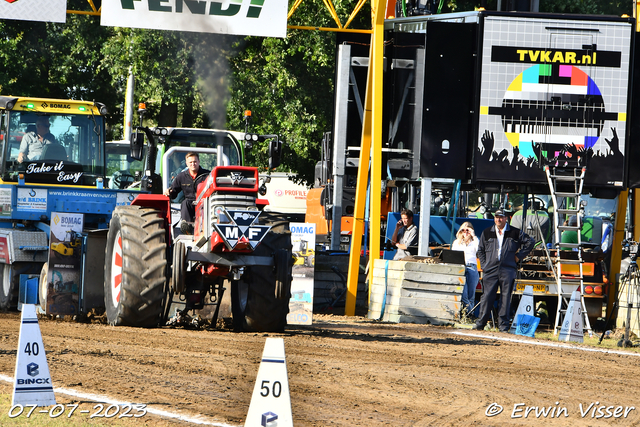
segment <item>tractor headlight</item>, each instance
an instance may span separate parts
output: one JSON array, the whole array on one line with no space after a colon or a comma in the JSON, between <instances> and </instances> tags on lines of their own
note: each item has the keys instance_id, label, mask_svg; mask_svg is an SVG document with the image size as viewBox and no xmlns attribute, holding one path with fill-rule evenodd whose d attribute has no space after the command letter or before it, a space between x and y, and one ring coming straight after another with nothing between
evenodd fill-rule
<instances>
[{"instance_id":1,"label":"tractor headlight","mask_svg":"<svg viewBox=\"0 0 640 427\"><path fill-rule=\"evenodd\" d=\"M220 206L214 206L213 211L214 220L215 219L217 219L216 223L228 223L230 222L226 214L224 207Z\"/></svg>"}]
</instances>

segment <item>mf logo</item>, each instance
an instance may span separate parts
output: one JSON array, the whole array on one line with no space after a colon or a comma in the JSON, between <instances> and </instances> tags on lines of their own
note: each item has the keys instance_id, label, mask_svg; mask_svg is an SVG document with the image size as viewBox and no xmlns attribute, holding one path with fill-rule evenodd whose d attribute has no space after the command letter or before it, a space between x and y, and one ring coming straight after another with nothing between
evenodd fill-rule
<instances>
[{"instance_id":1,"label":"mf logo","mask_svg":"<svg viewBox=\"0 0 640 427\"><path fill-rule=\"evenodd\" d=\"M232 251L239 242L248 243L254 250L264 237L271 227L269 226L254 225L260 215L260 211L245 211L225 210L225 216L230 219L230 223L213 223L219 234L227 244Z\"/></svg>"},{"instance_id":2,"label":"mf logo","mask_svg":"<svg viewBox=\"0 0 640 427\"><path fill-rule=\"evenodd\" d=\"M122 9L135 10L135 2L147 1L148 5L148 10L151 11L171 13L182 13L187 11L194 15L234 16L238 14L242 4L242 0L229 0L228 4L225 2L201 0L173 0L174 6L163 4L158 0L120 0ZM246 18L259 18L264 2L264 0L250 0L250 5L247 12ZM162 3L170 3L166 1Z\"/></svg>"},{"instance_id":3,"label":"mf logo","mask_svg":"<svg viewBox=\"0 0 640 427\"><path fill-rule=\"evenodd\" d=\"M38 375L39 373L39 365L35 363L31 362L33 363L30 363L26 366L28 375L34 377Z\"/></svg>"}]
</instances>

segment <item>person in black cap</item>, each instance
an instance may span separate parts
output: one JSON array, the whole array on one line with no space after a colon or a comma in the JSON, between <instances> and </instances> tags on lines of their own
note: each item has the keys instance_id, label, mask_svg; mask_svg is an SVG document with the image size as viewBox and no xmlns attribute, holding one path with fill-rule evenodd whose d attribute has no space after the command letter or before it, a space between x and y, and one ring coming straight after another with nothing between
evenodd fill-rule
<instances>
[{"instance_id":1,"label":"person in black cap","mask_svg":"<svg viewBox=\"0 0 640 427\"><path fill-rule=\"evenodd\" d=\"M494 213L494 226L485 229L481 236L477 252L477 256L480 261L483 273L483 294L481 298L479 316L473 329L478 330L484 330L485 326L489 319L492 307L496 298L498 287L500 291L499 330L507 333L510 325L509 320L511 296L516 277L517 263L526 257L533 248L535 240L519 229L509 226L504 212L501 208Z\"/></svg>"}]
</instances>

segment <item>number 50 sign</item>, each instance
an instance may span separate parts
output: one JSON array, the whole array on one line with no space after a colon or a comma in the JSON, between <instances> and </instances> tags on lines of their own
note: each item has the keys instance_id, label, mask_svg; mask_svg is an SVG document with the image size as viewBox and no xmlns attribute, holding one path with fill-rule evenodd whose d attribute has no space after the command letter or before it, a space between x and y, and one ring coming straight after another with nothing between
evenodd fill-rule
<instances>
[{"instance_id":1,"label":"number 50 sign","mask_svg":"<svg viewBox=\"0 0 640 427\"><path fill-rule=\"evenodd\" d=\"M267 338L262 357L247 417L245 423L245 427L292 427L293 425L284 346L283 338Z\"/></svg>"}]
</instances>

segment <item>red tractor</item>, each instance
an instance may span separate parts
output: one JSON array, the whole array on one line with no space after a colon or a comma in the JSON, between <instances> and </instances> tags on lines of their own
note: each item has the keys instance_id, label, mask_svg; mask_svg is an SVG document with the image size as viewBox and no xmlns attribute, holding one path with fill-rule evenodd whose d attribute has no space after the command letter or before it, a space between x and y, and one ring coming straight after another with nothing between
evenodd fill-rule
<instances>
[{"instance_id":1,"label":"red tractor","mask_svg":"<svg viewBox=\"0 0 640 427\"><path fill-rule=\"evenodd\" d=\"M289 304L293 260L291 238L287 223L262 212L259 197L261 191L257 169L238 165L223 166L221 161L197 190L196 213L193 236L184 234L172 224L170 198L160 194L140 194L129 206L118 206L113 213L107 237L105 269L105 300L107 320L110 324L149 327L165 325L174 295L179 295L185 306L183 311L201 309L208 303L217 305L211 324L216 324L225 285L230 285L233 326L236 331L283 331ZM141 128L147 136L148 150L145 175L142 181L142 189L157 193L160 176L156 175L153 167L157 151L153 133L148 128ZM140 159L144 134L136 132L132 139L132 157ZM271 146L271 166L278 163L281 143L276 140Z\"/></svg>"}]
</instances>

